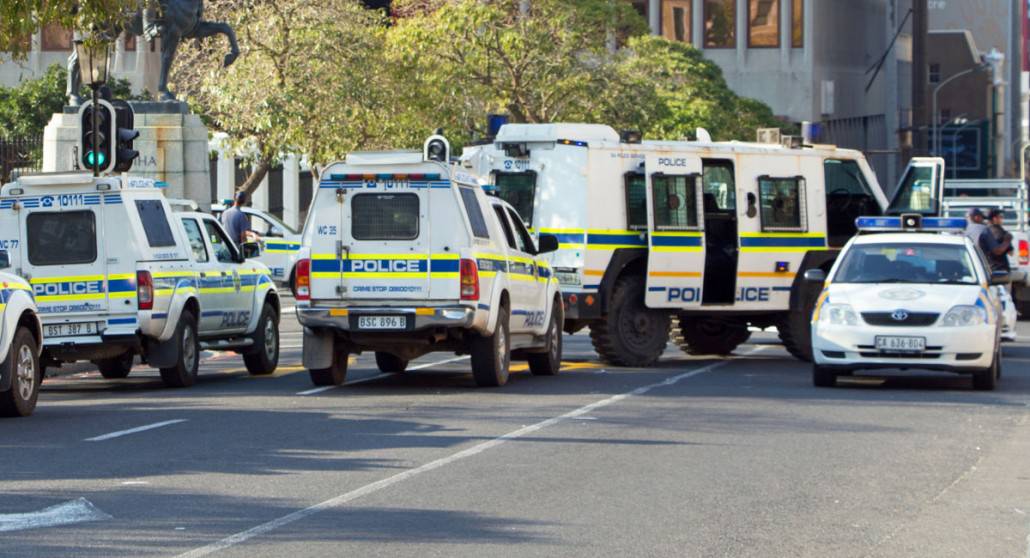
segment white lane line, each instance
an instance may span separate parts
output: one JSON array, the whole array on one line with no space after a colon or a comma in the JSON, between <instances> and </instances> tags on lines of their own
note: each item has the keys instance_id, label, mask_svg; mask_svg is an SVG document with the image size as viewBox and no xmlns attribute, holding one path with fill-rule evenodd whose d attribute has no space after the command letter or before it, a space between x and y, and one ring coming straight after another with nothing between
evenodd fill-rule
<instances>
[{"instance_id":1,"label":"white lane line","mask_svg":"<svg viewBox=\"0 0 1030 558\"><path fill-rule=\"evenodd\" d=\"M348 386L367 382L395 375L391 373L384 373L378 375L346 382L340 386L324 386L295 393L301 396L313 395L334 389L338 387ZM407 371L416 371L440 365L464 360L471 357L467 356L457 357L441 361L424 364L408 368Z\"/></svg>"},{"instance_id":2,"label":"white lane line","mask_svg":"<svg viewBox=\"0 0 1030 558\"><path fill-rule=\"evenodd\" d=\"M674 385L681 381L721 367L734 361L725 360L668 378L663 381L651 384L603 399L558 416L524 427L450 455L402 472L308 507L232 535L209 545L182 554L177 558L200 558L235 546L254 538L326 510L339 506L389 487L419 475L467 458L566 420L580 417L628 398L645 394L657 388ZM763 349L760 347L746 354L751 354Z\"/></svg>"},{"instance_id":3,"label":"white lane line","mask_svg":"<svg viewBox=\"0 0 1030 558\"><path fill-rule=\"evenodd\" d=\"M6 532L49 527L92 521L97 521L111 519L112 517L98 509L90 502L84 498L79 498L35 512L27 513L0 514L0 532Z\"/></svg>"},{"instance_id":4,"label":"white lane line","mask_svg":"<svg viewBox=\"0 0 1030 558\"><path fill-rule=\"evenodd\" d=\"M175 419L142 426L130 429L110 433L86 439L83 441L90 442L96 442L103 441L124 436L180 423L188 421L186 419Z\"/></svg>"}]
</instances>

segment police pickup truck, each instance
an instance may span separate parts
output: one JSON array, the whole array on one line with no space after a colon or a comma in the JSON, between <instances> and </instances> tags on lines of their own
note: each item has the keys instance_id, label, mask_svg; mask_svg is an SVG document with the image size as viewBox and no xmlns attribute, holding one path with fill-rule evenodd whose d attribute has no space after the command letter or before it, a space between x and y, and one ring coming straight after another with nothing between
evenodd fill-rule
<instances>
[{"instance_id":1,"label":"police pickup truck","mask_svg":"<svg viewBox=\"0 0 1030 558\"><path fill-rule=\"evenodd\" d=\"M349 354L374 350L379 368L385 372L404 372L410 360L436 350L470 355L474 381L480 386L497 386L507 383L511 358L528 360L531 373L551 376L560 370L563 309L556 279L541 255L557 249L557 237L543 234L536 243L513 208L500 199L487 197L478 179L447 164L449 149L443 137L433 136L427 142L423 153L358 153L325 169L312 204L295 276L298 319L304 326L303 361L316 385L340 385L345 379Z\"/></svg>"},{"instance_id":2,"label":"police pickup truck","mask_svg":"<svg viewBox=\"0 0 1030 558\"><path fill-rule=\"evenodd\" d=\"M35 408L42 379L42 371L39 365L39 354L42 341L42 330L29 284L22 279L8 273L0 272L0 417L19 417L31 415ZM9 268L9 254L4 250L0 250L0 270Z\"/></svg>"},{"instance_id":3,"label":"police pickup truck","mask_svg":"<svg viewBox=\"0 0 1030 558\"><path fill-rule=\"evenodd\" d=\"M0 188L0 246L9 249L11 270L28 280L41 316L44 337L41 361L44 367L85 360L95 362L104 378L124 378L130 373L135 354L160 371L164 384L175 387L191 386L196 380L201 349L232 350L242 354L248 370L255 375L274 373L278 360L279 299L267 267L251 259L254 247L246 246L241 254L213 217L199 213L174 213L153 180L113 177L95 178L88 173L52 173L24 176Z\"/></svg>"}]
</instances>

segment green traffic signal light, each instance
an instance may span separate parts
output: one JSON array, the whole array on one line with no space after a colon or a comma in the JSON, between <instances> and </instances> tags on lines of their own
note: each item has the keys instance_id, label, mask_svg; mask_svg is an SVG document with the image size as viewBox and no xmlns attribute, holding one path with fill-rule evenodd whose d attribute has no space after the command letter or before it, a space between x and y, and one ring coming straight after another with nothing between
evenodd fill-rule
<instances>
[{"instance_id":1,"label":"green traffic signal light","mask_svg":"<svg viewBox=\"0 0 1030 558\"><path fill-rule=\"evenodd\" d=\"M88 151L85 155L85 162L88 167L93 168L95 164L99 167L104 167L106 164L106 156L104 152L100 152Z\"/></svg>"}]
</instances>

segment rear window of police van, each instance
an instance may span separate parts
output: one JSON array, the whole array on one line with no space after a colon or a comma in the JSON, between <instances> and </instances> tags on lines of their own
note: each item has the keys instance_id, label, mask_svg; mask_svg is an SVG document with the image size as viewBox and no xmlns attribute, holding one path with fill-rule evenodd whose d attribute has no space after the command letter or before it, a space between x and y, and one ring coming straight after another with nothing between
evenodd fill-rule
<instances>
[{"instance_id":1,"label":"rear window of police van","mask_svg":"<svg viewBox=\"0 0 1030 558\"><path fill-rule=\"evenodd\" d=\"M95 215L91 210L61 212L39 212L30 214L27 218L28 258L30 263L37 266L82 264L93 263L97 257L97 241Z\"/></svg>"},{"instance_id":2,"label":"rear window of police van","mask_svg":"<svg viewBox=\"0 0 1030 558\"><path fill-rule=\"evenodd\" d=\"M355 195L351 200L351 215L352 225L351 236L356 240L413 240L419 236L419 197L415 194L392 194L368 193Z\"/></svg>"},{"instance_id":3,"label":"rear window of police van","mask_svg":"<svg viewBox=\"0 0 1030 558\"><path fill-rule=\"evenodd\" d=\"M176 242L170 227L165 210L160 200L136 200L136 206L150 247L160 247L175 246Z\"/></svg>"}]
</instances>

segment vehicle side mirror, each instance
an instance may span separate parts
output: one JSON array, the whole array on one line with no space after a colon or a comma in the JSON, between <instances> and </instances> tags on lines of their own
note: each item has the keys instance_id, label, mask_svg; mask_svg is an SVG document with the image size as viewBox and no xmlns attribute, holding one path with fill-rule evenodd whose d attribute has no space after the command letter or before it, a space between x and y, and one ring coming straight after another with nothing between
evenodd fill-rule
<instances>
[{"instance_id":1,"label":"vehicle side mirror","mask_svg":"<svg viewBox=\"0 0 1030 558\"><path fill-rule=\"evenodd\" d=\"M538 241L538 247L537 254L541 254L550 253L559 250L559 243L558 239L555 235L547 234L540 234Z\"/></svg>"},{"instance_id":2,"label":"vehicle side mirror","mask_svg":"<svg viewBox=\"0 0 1030 558\"><path fill-rule=\"evenodd\" d=\"M0 269L3 269L11 267L10 256L8 250L0 250Z\"/></svg>"},{"instance_id":3,"label":"vehicle side mirror","mask_svg":"<svg viewBox=\"0 0 1030 558\"><path fill-rule=\"evenodd\" d=\"M821 269L810 269L805 271L803 278L805 282L823 284L826 280L826 272Z\"/></svg>"},{"instance_id":4,"label":"vehicle side mirror","mask_svg":"<svg viewBox=\"0 0 1030 558\"><path fill-rule=\"evenodd\" d=\"M994 271L991 276L990 283L992 285L1007 285L1012 283L1013 279L1010 273L1003 271Z\"/></svg>"},{"instance_id":5,"label":"vehicle side mirror","mask_svg":"<svg viewBox=\"0 0 1030 558\"><path fill-rule=\"evenodd\" d=\"M259 257L261 253L261 248L259 243L255 242L247 242L242 244L241 248L243 259L253 259Z\"/></svg>"},{"instance_id":6,"label":"vehicle side mirror","mask_svg":"<svg viewBox=\"0 0 1030 558\"><path fill-rule=\"evenodd\" d=\"M281 227L273 225L270 229L266 236L280 238L284 237L284 231Z\"/></svg>"}]
</instances>

